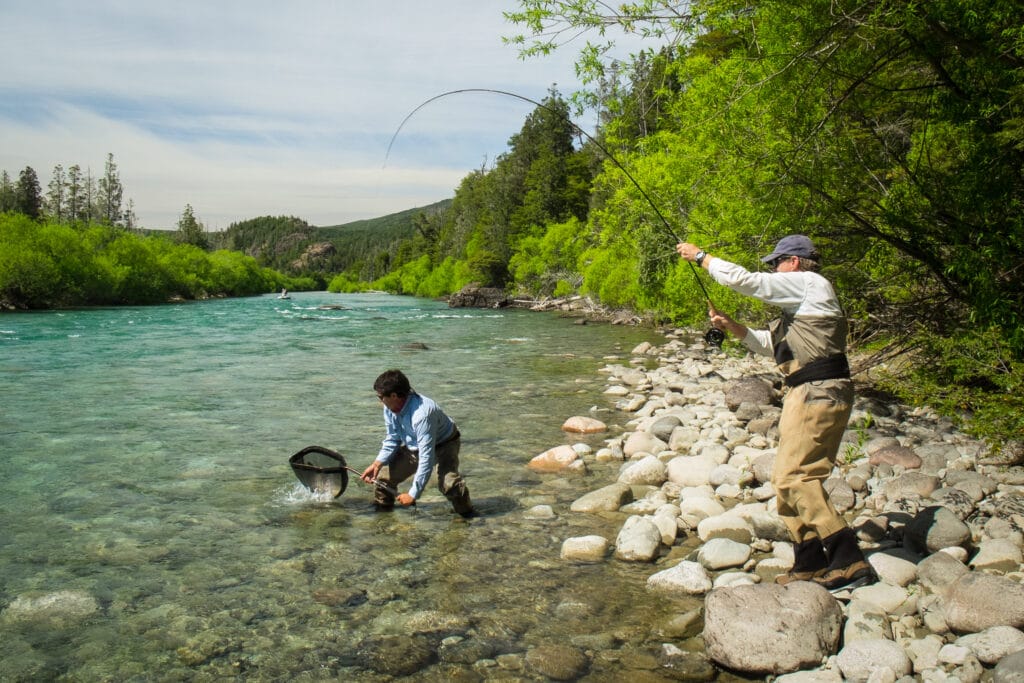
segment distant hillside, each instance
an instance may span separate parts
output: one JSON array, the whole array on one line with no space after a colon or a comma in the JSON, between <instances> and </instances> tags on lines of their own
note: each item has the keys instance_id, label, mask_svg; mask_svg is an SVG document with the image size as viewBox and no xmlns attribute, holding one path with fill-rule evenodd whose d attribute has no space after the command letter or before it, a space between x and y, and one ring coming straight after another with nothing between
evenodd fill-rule
<instances>
[{"instance_id":1,"label":"distant hillside","mask_svg":"<svg viewBox=\"0 0 1024 683\"><path fill-rule=\"evenodd\" d=\"M418 214L445 211L453 200L448 199L427 206L419 207L372 219L361 220L334 226L316 227L299 218L281 216L275 217L265 216L231 224L223 234L219 246L223 248L242 252L253 257L261 264L289 274L313 276L323 283L333 275L365 263L373 263L385 255L394 253L399 243L415 234L414 219Z\"/></svg>"}]
</instances>

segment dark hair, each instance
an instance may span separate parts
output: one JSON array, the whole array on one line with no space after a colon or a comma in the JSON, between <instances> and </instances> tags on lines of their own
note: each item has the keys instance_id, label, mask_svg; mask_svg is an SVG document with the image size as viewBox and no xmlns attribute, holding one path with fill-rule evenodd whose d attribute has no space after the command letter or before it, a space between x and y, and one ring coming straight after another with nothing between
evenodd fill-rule
<instances>
[{"instance_id":1,"label":"dark hair","mask_svg":"<svg viewBox=\"0 0 1024 683\"><path fill-rule=\"evenodd\" d=\"M394 393L403 398L408 396L412 391L410 383L408 379L401 370L394 369L386 371L377 377L374 383L373 388L378 395L385 396L389 396Z\"/></svg>"}]
</instances>

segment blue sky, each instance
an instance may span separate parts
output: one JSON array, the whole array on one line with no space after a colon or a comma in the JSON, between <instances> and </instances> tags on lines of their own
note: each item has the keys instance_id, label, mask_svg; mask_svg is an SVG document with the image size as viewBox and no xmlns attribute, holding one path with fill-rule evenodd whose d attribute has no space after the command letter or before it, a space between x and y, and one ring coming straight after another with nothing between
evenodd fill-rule
<instances>
[{"instance_id":1,"label":"blue sky","mask_svg":"<svg viewBox=\"0 0 1024 683\"><path fill-rule=\"evenodd\" d=\"M187 203L209 230L221 230L236 221L263 215L294 215L317 225L331 225L393 213L450 197L464 175L506 151L507 140L518 131L533 105L512 98L483 94L456 95L433 102L406 123L385 161L388 144L402 120L422 102L445 91L468 88L504 89L540 101L554 83L566 95L578 88L573 63L582 42L545 57L524 61L500 38L518 32L501 14L516 9L515 0L395 0L384 4L343 0L179 0L171 3L142 0L6 0L0 4L0 65L0 165L14 180L26 165L35 169L44 192L56 165L78 165L100 177L108 154L113 152L127 200L132 198L140 224L153 228L173 228Z\"/></svg>"}]
</instances>

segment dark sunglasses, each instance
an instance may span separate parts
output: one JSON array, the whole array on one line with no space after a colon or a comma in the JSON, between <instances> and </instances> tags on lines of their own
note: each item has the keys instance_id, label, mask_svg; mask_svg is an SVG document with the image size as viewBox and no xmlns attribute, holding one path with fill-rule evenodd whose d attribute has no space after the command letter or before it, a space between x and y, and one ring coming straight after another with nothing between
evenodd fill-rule
<instances>
[{"instance_id":1,"label":"dark sunglasses","mask_svg":"<svg viewBox=\"0 0 1024 683\"><path fill-rule=\"evenodd\" d=\"M769 262L773 270L778 268L781 263L791 258L792 257L787 255L783 255L776 258Z\"/></svg>"}]
</instances>

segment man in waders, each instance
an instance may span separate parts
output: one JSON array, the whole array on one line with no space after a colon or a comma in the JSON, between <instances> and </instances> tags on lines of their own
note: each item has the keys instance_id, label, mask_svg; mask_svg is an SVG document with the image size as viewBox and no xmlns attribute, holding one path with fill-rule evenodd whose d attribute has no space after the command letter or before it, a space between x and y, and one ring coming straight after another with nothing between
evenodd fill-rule
<instances>
[{"instance_id":1,"label":"man in waders","mask_svg":"<svg viewBox=\"0 0 1024 683\"><path fill-rule=\"evenodd\" d=\"M779 443L771 480L777 494L777 507L794 543L795 563L789 572L775 578L780 585L799 580L813 581L831 590L871 581L875 575L860 549L856 535L832 505L821 483L830 476L852 408L854 392L846 354L847 323L830 282L820 275L820 254L807 236L790 235L781 239L771 253L760 260L773 268L771 273L753 273L738 265L713 256L691 243L677 244L679 256L704 268L719 284L783 309L782 317L772 322L767 330L752 330L711 307L709 313L713 325L734 335L756 354L773 355L788 387L779 424Z\"/></svg>"},{"instance_id":2,"label":"man in waders","mask_svg":"<svg viewBox=\"0 0 1024 683\"><path fill-rule=\"evenodd\" d=\"M386 432L381 449L375 460L360 476L367 483L382 482L395 490L399 484L413 475L413 482L408 492L396 495L398 503L404 506L413 505L423 492L436 464L439 490L452 504L455 512L466 518L475 516L467 488L459 472L460 433L456 425L434 401L413 391L407 377L399 370L389 370L379 375L374 384L374 390L382 403ZM375 503L378 509L392 509L396 499L394 495L378 485L375 489Z\"/></svg>"}]
</instances>

